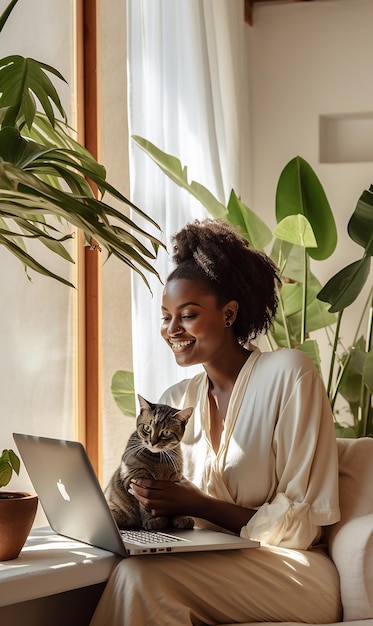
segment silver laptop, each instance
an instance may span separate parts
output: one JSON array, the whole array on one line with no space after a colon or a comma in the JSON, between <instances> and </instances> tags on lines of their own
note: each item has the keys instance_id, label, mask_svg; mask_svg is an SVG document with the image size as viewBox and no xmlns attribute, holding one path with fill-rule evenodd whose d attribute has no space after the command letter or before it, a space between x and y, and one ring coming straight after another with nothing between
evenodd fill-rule
<instances>
[{"instance_id":1,"label":"silver laptop","mask_svg":"<svg viewBox=\"0 0 373 626\"><path fill-rule=\"evenodd\" d=\"M124 557L143 554L215 550L226 550L259 547L259 542L245 539L226 533L202 529L184 530L168 529L164 531L122 530L118 529L84 447L81 443L17 433L13 433L15 442L51 528L60 535L116 553Z\"/></svg>"}]
</instances>

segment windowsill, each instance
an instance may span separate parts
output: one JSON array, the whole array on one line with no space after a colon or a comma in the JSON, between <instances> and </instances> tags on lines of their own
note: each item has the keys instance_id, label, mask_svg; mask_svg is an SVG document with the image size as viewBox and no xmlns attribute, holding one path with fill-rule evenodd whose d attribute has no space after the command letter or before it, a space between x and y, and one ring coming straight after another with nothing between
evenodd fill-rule
<instances>
[{"instance_id":1,"label":"windowsill","mask_svg":"<svg viewBox=\"0 0 373 626\"><path fill-rule=\"evenodd\" d=\"M14 560L0 562L0 606L10 605L61 593L107 581L114 566L120 557L110 552L57 535L49 527L32 530L28 539L18 558Z\"/></svg>"}]
</instances>

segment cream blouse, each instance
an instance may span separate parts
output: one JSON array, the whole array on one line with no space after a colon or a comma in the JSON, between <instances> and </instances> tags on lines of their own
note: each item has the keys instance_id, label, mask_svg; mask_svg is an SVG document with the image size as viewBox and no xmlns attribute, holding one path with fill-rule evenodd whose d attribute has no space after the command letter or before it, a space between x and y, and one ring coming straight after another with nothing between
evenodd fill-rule
<instances>
[{"instance_id":1,"label":"cream blouse","mask_svg":"<svg viewBox=\"0 0 373 626\"><path fill-rule=\"evenodd\" d=\"M208 378L205 372L172 386L162 395L160 402L181 408L193 406L194 410L183 439L184 475L207 493L219 499L257 510L255 514L241 530L241 536L259 540L263 543L298 549L308 549L319 536L320 526L335 523L339 518L338 483L338 463L336 439L330 406L320 377L309 358L302 351L283 349L273 352L262 352L255 348L240 371L231 395L219 449L215 455L210 438L210 417L208 397Z\"/></svg>"}]
</instances>

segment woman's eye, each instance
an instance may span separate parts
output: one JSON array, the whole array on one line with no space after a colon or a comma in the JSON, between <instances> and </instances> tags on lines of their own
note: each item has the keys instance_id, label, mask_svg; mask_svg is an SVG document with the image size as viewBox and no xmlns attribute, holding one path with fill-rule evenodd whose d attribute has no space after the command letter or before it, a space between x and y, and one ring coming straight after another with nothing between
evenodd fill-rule
<instances>
[{"instance_id":1,"label":"woman's eye","mask_svg":"<svg viewBox=\"0 0 373 626\"><path fill-rule=\"evenodd\" d=\"M192 319L196 317L196 314L188 314L190 315L184 315L180 317L183 319Z\"/></svg>"}]
</instances>

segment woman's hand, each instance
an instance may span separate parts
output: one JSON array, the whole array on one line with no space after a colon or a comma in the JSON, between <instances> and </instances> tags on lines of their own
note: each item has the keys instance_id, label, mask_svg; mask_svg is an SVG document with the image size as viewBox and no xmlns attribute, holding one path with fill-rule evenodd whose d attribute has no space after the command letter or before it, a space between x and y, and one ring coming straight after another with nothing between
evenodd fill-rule
<instances>
[{"instance_id":1,"label":"woman's hand","mask_svg":"<svg viewBox=\"0 0 373 626\"><path fill-rule=\"evenodd\" d=\"M240 530L251 518L255 511L238 505L218 500L204 493L190 481L183 479L179 482L165 481L159 481L141 478L131 480L129 493L135 497L144 508L154 516L188 515L207 520L228 530L239 534Z\"/></svg>"},{"instance_id":2,"label":"woman's hand","mask_svg":"<svg viewBox=\"0 0 373 626\"><path fill-rule=\"evenodd\" d=\"M141 478L131 480L128 492L135 497L144 508L154 516L185 515L198 516L199 502L206 498L205 494L192 483L184 478L179 482L155 480Z\"/></svg>"}]
</instances>

